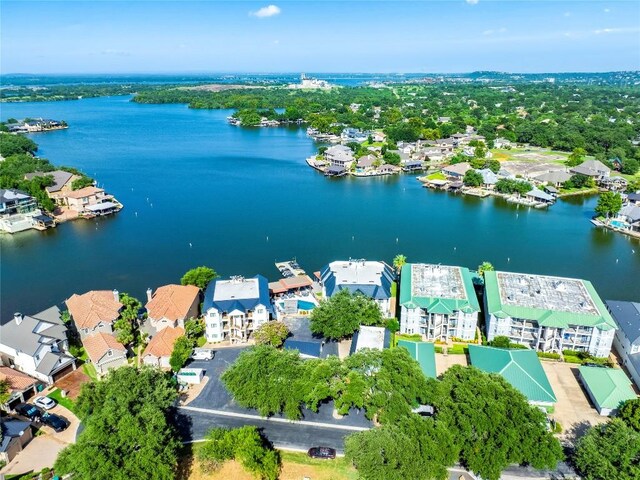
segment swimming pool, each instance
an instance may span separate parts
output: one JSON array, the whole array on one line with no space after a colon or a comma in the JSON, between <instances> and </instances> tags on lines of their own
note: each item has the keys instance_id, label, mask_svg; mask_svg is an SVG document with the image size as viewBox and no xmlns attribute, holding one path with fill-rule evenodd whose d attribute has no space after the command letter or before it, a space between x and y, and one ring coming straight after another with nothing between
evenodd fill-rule
<instances>
[{"instance_id":1,"label":"swimming pool","mask_svg":"<svg viewBox=\"0 0 640 480\"><path fill-rule=\"evenodd\" d=\"M610 223L610 225L616 228L618 228L625 229L629 227L629 225L627 222L620 220L611 220Z\"/></svg>"},{"instance_id":2,"label":"swimming pool","mask_svg":"<svg viewBox=\"0 0 640 480\"><path fill-rule=\"evenodd\" d=\"M300 300L298 300L298 310L312 310L315 306L315 304L311 302Z\"/></svg>"}]
</instances>

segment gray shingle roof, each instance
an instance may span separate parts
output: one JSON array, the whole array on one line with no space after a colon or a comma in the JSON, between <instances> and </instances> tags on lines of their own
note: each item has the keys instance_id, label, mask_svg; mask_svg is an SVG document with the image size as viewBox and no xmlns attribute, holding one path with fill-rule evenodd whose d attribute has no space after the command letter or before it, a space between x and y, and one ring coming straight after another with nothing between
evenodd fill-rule
<instances>
[{"instance_id":1,"label":"gray shingle roof","mask_svg":"<svg viewBox=\"0 0 640 480\"><path fill-rule=\"evenodd\" d=\"M611 313L615 321L621 330L631 343L634 343L640 339L640 303L635 302L606 300L605 302L608 309Z\"/></svg>"},{"instance_id":2,"label":"gray shingle roof","mask_svg":"<svg viewBox=\"0 0 640 480\"><path fill-rule=\"evenodd\" d=\"M54 171L46 172L39 172L29 173L25 175L26 179L30 180L36 177L51 176L53 177L54 184L51 186L45 188L49 193L60 191L73 175L69 172L58 170Z\"/></svg>"},{"instance_id":3,"label":"gray shingle roof","mask_svg":"<svg viewBox=\"0 0 640 480\"><path fill-rule=\"evenodd\" d=\"M23 352L28 355L33 355L42 344L47 344L51 343L51 339L62 340L66 340L66 335L64 326L59 324L54 324L40 318L40 316L48 317L53 315L52 309L59 311L57 307L53 307L32 316L24 315L19 326L14 319L4 324L0 328L0 341L4 344L10 347ZM42 329L37 333L33 333L42 322L46 328Z\"/></svg>"}]
</instances>

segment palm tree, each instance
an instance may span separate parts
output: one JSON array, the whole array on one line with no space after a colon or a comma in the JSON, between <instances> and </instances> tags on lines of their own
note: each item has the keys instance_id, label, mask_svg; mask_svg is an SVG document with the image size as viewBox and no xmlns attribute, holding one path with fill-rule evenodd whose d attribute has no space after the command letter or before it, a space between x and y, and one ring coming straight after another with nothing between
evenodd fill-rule
<instances>
[{"instance_id":1,"label":"palm tree","mask_svg":"<svg viewBox=\"0 0 640 480\"><path fill-rule=\"evenodd\" d=\"M485 261L479 265L477 270L478 274L480 277L484 277L484 273L488 271L494 271L495 269L493 265L489 262Z\"/></svg>"},{"instance_id":2,"label":"palm tree","mask_svg":"<svg viewBox=\"0 0 640 480\"><path fill-rule=\"evenodd\" d=\"M407 262L406 256L402 255L403 254L399 254L394 257L393 261L393 265L398 273L399 274L402 268Z\"/></svg>"}]
</instances>

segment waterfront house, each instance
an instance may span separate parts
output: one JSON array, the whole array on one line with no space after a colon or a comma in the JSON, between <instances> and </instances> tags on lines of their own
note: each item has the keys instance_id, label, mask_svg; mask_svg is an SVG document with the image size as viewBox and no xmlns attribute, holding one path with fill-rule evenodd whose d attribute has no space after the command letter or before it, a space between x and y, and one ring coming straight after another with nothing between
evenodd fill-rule
<instances>
[{"instance_id":1,"label":"waterfront house","mask_svg":"<svg viewBox=\"0 0 640 480\"><path fill-rule=\"evenodd\" d=\"M463 162L461 163L454 164L442 168L442 173L448 177L455 179L462 179L468 170L472 169L471 165L467 162Z\"/></svg>"},{"instance_id":2,"label":"waterfront house","mask_svg":"<svg viewBox=\"0 0 640 480\"><path fill-rule=\"evenodd\" d=\"M640 205L632 204L628 204L623 206L617 216L614 220L617 223L614 223L615 226L624 230L628 230L634 232L640 232Z\"/></svg>"},{"instance_id":3,"label":"waterfront house","mask_svg":"<svg viewBox=\"0 0 640 480\"><path fill-rule=\"evenodd\" d=\"M390 266L383 262L377 261L355 260L351 259L347 261L335 261L328 264L321 270L319 279L324 298L329 298L341 290L347 290L354 294L358 293L375 300L381 309L383 317L391 317L391 291L394 280L394 273Z\"/></svg>"},{"instance_id":4,"label":"waterfront house","mask_svg":"<svg viewBox=\"0 0 640 480\"><path fill-rule=\"evenodd\" d=\"M334 145L326 150L324 155L326 160L330 166L337 167L341 168L345 170L349 170L351 166L355 161L352 150L348 147L343 145Z\"/></svg>"},{"instance_id":5,"label":"waterfront house","mask_svg":"<svg viewBox=\"0 0 640 480\"><path fill-rule=\"evenodd\" d=\"M529 274L490 271L485 273L485 307L487 340L491 341L497 336L507 336L511 342L525 345L536 351L561 353L565 350L584 351L596 357L608 357L616 329L616 325L591 283L586 280Z\"/></svg>"},{"instance_id":6,"label":"waterfront house","mask_svg":"<svg viewBox=\"0 0 640 480\"><path fill-rule=\"evenodd\" d=\"M127 364L127 350L113 335L101 332L97 332L88 336L83 339L83 346L91 362L94 366L98 375L102 376L110 370Z\"/></svg>"},{"instance_id":7,"label":"waterfront house","mask_svg":"<svg viewBox=\"0 0 640 480\"><path fill-rule=\"evenodd\" d=\"M30 421L25 421L14 418L3 418L0 421L0 461L7 464L13 460L18 453L22 451L25 446L31 441L33 435Z\"/></svg>"},{"instance_id":8,"label":"waterfront house","mask_svg":"<svg viewBox=\"0 0 640 480\"><path fill-rule=\"evenodd\" d=\"M285 294L297 294L308 291L311 289L313 283L311 279L308 275L295 275L290 277L280 279L275 282L271 282L268 284L271 295L275 297L281 296Z\"/></svg>"},{"instance_id":9,"label":"waterfront house","mask_svg":"<svg viewBox=\"0 0 640 480\"><path fill-rule=\"evenodd\" d=\"M102 215L112 213L119 210L121 206L112 195L106 194L104 190L93 186L89 186L81 189L64 193L60 196L62 204L77 212L81 215Z\"/></svg>"},{"instance_id":10,"label":"waterfront house","mask_svg":"<svg viewBox=\"0 0 640 480\"><path fill-rule=\"evenodd\" d=\"M526 349L506 349L474 345L469 344L468 348L471 365L487 373L493 373L501 376L516 389L520 391L527 399L530 404L545 407L553 407L557 399L536 352Z\"/></svg>"},{"instance_id":11,"label":"waterfront house","mask_svg":"<svg viewBox=\"0 0 640 480\"><path fill-rule=\"evenodd\" d=\"M535 176L531 179L539 183L549 185L556 187L561 187L563 183L571 179L572 175L570 173L560 170L546 172Z\"/></svg>"},{"instance_id":12,"label":"waterfront house","mask_svg":"<svg viewBox=\"0 0 640 480\"><path fill-rule=\"evenodd\" d=\"M400 172L402 170L401 167L389 164L383 164L377 168L377 172L380 174L387 175L396 174Z\"/></svg>"},{"instance_id":13,"label":"waterfront house","mask_svg":"<svg viewBox=\"0 0 640 480\"><path fill-rule=\"evenodd\" d=\"M0 231L4 231L10 233L14 233L32 228L37 222L35 218L42 215L41 210L37 208L36 200L31 196L19 190L13 189L0 189Z\"/></svg>"},{"instance_id":14,"label":"waterfront house","mask_svg":"<svg viewBox=\"0 0 640 480\"><path fill-rule=\"evenodd\" d=\"M640 388L640 303L636 302L606 300L606 306L614 320L618 328L616 331L613 344L622 361L622 363L629 372L637 387Z\"/></svg>"},{"instance_id":15,"label":"waterfront house","mask_svg":"<svg viewBox=\"0 0 640 480\"><path fill-rule=\"evenodd\" d=\"M585 175L594 178L597 182L601 181L604 177L609 177L611 169L598 160L587 160L580 164L570 169L570 173Z\"/></svg>"},{"instance_id":16,"label":"waterfront house","mask_svg":"<svg viewBox=\"0 0 640 480\"><path fill-rule=\"evenodd\" d=\"M640 206L640 192L634 192L636 193L631 193L627 194L627 202L631 204Z\"/></svg>"},{"instance_id":17,"label":"waterfront house","mask_svg":"<svg viewBox=\"0 0 640 480\"><path fill-rule=\"evenodd\" d=\"M482 175L483 181L483 186L486 188L492 189L498 181L498 177L491 169L486 168L484 169L477 170L478 173Z\"/></svg>"},{"instance_id":18,"label":"waterfront house","mask_svg":"<svg viewBox=\"0 0 640 480\"><path fill-rule=\"evenodd\" d=\"M153 336L147 345L142 356L142 361L145 365L149 365L167 369L171 367L169 362L176 340L185 335L185 330L180 327L173 328L168 327L164 328Z\"/></svg>"},{"instance_id":19,"label":"waterfront house","mask_svg":"<svg viewBox=\"0 0 640 480\"><path fill-rule=\"evenodd\" d=\"M579 379L600 415L605 416L615 416L621 404L628 400L633 400L637 398L631 383L623 370L616 368L604 368L597 366L587 366L583 365L579 367Z\"/></svg>"},{"instance_id":20,"label":"waterfront house","mask_svg":"<svg viewBox=\"0 0 640 480\"><path fill-rule=\"evenodd\" d=\"M64 196L72 191L72 182L80 177L69 172L61 170L56 170L49 172L39 172L29 173L25 175L25 179L30 180L37 177L43 177L50 176L53 180L53 185L45 187L45 189L49 197L54 200L57 204L64 205Z\"/></svg>"},{"instance_id":21,"label":"waterfront house","mask_svg":"<svg viewBox=\"0 0 640 480\"><path fill-rule=\"evenodd\" d=\"M15 312L13 319L0 326L0 358L2 365L8 366L48 384L52 384L58 379L74 370L76 366L74 357L70 355L68 350L67 329L62 320L59 308L55 306L30 316Z\"/></svg>"},{"instance_id":22,"label":"waterfront house","mask_svg":"<svg viewBox=\"0 0 640 480\"><path fill-rule=\"evenodd\" d=\"M234 343L243 343L248 341L253 331L272 319L274 312L269 293L268 279L258 274L256 277L250 278L235 276L227 280L217 279L212 281L208 286L204 295L203 314L206 325L205 339L210 342L218 342L228 340Z\"/></svg>"},{"instance_id":23,"label":"waterfront house","mask_svg":"<svg viewBox=\"0 0 640 480\"><path fill-rule=\"evenodd\" d=\"M151 289L147 289L147 302L145 306L147 313L147 319L154 332L158 332L167 327L174 328L179 327L184 328L185 320L198 317L199 300L200 296L200 289L192 285L179 285L171 284L157 288L154 294Z\"/></svg>"},{"instance_id":24,"label":"waterfront house","mask_svg":"<svg viewBox=\"0 0 640 480\"><path fill-rule=\"evenodd\" d=\"M366 155L364 156L359 158L356 165L358 169L368 170L373 168L373 167L377 160L377 157L373 155Z\"/></svg>"},{"instance_id":25,"label":"waterfront house","mask_svg":"<svg viewBox=\"0 0 640 480\"><path fill-rule=\"evenodd\" d=\"M14 368L6 366L0 366L0 382L6 382L8 389L9 399L1 406L8 410L12 409L19 404L23 403L37 392L37 388L40 382L34 378Z\"/></svg>"},{"instance_id":26,"label":"waterfront house","mask_svg":"<svg viewBox=\"0 0 640 480\"><path fill-rule=\"evenodd\" d=\"M350 355L351 355L364 349L369 349L382 350L386 348L390 348L391 340L391 336L390 331L383 327L367 326L361 325L358 330L354 334L351 342Z\"/></svg>"},{"instance_id":27,"label":"waterfront house","mask_svg":"<svg viewBox=\"0 0 640 480\"><path fill-rule=\"evenodd\" d=\"M428 341L448 342L454 338L465 340L473 340L476 335L478 316L480 309L473 285L471 272L466 268L462 267L427 264L405 264L402 269L400 291L400 332L404 334L418 334Z\"/></svg>"},{"instance_id":28,"label":"waterfront house","mask_svg":"<svg viewBox=\"0 0 640 480\"><path fill-rule=\"evenodd\" d=\"M99 291L90 291L81 295L75 294L65 301L69 313L74 323L76 328L82 339L89 335L100 332L109 334L113 334L113 325L119 317L123 305L120 301L118 291L101 290Z\"/></svg>"}]
</instances>

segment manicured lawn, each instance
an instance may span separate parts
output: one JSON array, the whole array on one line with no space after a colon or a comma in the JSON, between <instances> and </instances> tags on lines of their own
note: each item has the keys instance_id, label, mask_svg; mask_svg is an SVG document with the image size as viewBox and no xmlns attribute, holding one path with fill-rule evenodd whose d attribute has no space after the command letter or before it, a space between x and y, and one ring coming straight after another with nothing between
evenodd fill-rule
<instances>
[{"instance_id":1,"label":"manicured lawn","mask_svg":"<svg viewBox=\"0 0 640 480\"><path fill-rule=\"evenodd\" d=\"M61 392L58 388L51 393L47 396L55 401L62 406L73 412L75 407L73 402L71 399L61 396Z\"/></svg>"},{"instance_id":2,"label":"manicured lawn","mask_svg":"<svg viewBox=\"0 0 640 480\"><path fill-rule=\"evenodd\" d=\"M89 363L85 363L82 365L82 369L85 374L90 377L93 381L97 381L98 379L97 373L93 364Z\"/></svg>"},{"instance_id":3,"label":"manicured lawn","mask_svg":"<svg viewBox=\"0 0 640 480\"><path fill-rule=\"evenodd\" d=\"M441 172L436 172L426 176L427 180L447 180L447 177Z\"/></svg>"}]
</instances>

